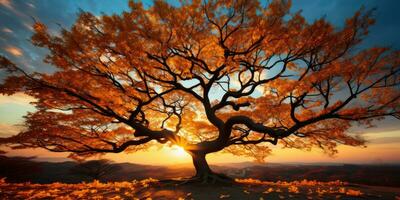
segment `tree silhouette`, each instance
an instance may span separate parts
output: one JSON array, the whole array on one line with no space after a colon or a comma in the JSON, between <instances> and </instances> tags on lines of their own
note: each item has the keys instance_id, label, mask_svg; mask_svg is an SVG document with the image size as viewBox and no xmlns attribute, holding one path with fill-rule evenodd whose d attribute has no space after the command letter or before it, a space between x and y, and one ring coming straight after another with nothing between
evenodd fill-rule
<instances>
[{"instance_id":1,"label":"tree silhouette","mask_svg":"<svg viewBox=\"0 0 400 200\"><path fill-rule=\"evenodd\" d=\"M269 145L280 144L284 147L306 149L318 147L328 154L335 154L337 144L360 146L365 145L363 139L346 131L356 122L370 127L373 119L382 119L387 116L399 117L399 52L385 47L361 48L360 44L368 33L368 28L374 21L371 16L372 11L359 10L340 28L335 27L323 18L309 23L299 13L289 13L290 1L272 1L266 8L256 1L214 1L202 2L196 0L176 7L162 1L156 1L147 10L141 3L129 2L130 11L115 15L96 16L83 11L70 29L62 29L59 35L51 35L44 24L37 22L34 26L33 44L50 50L44 61L56 67L55 73L28 73L5 58L1 57L1 67L11 73L1 86L1 93L9 95L22 92L35 97L37 111L26 115L26 130L13 137L1 139L2 143L17 148L32 148L41 147L54 152L71 152L72 157L81 158L106 153L133 152L153 145L172 144L181 146L192 156L196 174L195 179L204 181L224 179L224 176L213 173L206 161L207 154L223 150L236 155L253 157L260 162L271 152Z\"/></svg>"},{"instance_id":2,"label":"tree silhouette","mask_svg":"<svg viewBox=\"0 0 400 200\"><path fill-rule=\"evenodd\" d=\"M105 177L121 169L121 167L117 165L113 164L113 162L109 160L105 159L100 159L102 160L92 160L80 163L71 168L70 171L73 174L91 178L93 180L101 180Z\"/></svg>"}]
</instances>

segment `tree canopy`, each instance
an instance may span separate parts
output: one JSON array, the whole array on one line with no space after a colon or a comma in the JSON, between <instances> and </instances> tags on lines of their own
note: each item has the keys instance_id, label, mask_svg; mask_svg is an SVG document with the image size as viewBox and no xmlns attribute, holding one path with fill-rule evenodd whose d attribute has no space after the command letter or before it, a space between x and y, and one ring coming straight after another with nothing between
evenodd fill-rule
<instances>
[{"instance_id":1,"label":"tree canopy","mask_svg":"<svg viewBox=\"0 0 400 200\"><path fill-rule=\"evenodd\" d=\"M357 146L365 145L361 137L347 132L354 122L369 126L374 119L382 119L387 116L399 117L399 94L400 61L399 52L386 47L360 48L361 43L368 33L368 29L374 22L371 11L361 10L346 20L343 26L337 28L323 18L310 23L299 13L289 13L291 1L272 1L266 7L254 0L222 1L203 1L195 0L174 6L162 1L155 1L151 7L145 9L142 3L129 2L130 10L120 14L96 16L88 12L81 12L71 28L61 28L59 34L51 34L44 23L37 22L34 26L35 33L31 38L33 45L50 50L44 61L57 68L54 73L28 73L4 57L0 59L2 69L10 73L0 88L0 94L11 95L22 91L38 100L33 103L37 110L25 116L26 129L17 135L2 139L1 143L17 148L43 148L57 152L71 152L73 157L84 157L105 153L131 152L161 144L173 144L181 146L192 155L197 170L204 167L204 162L196 158L213 152L224 151L243 156L250 156L261 161L270 153L270 145L280 144L285 147L307 149L318 147L328 154L334 154L338 144Z\"/></svg>"}]
</instances>

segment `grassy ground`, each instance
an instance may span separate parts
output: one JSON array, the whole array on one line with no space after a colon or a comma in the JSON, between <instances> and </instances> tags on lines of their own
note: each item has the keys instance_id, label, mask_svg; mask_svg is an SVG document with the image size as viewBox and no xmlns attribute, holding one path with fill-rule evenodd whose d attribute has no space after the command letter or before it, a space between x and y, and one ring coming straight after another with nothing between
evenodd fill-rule
<instances>
[{"instance_id":1,"label":"grassy ground","mask_svg":"<svg viewBox=\"0 0 400 200\"><path fill-rule=\"evenodd\" d=\"M269 199L396 199L400 199L400 188L376 187L357 185L352 185L341 181L325 182L310 181L276 182L265 182L253 179L238 179L233 185L189 184L176 185L176 183L168 182L161 182L154 179L146 179L141 181L101 183L97 181L88 183L70 184L59 183L45 184L17 183L7 183L3 178L0 182L0 199L144 199L148 200L153 199L205 199L209 200L216 199L254 199L258 200Z\"/></svg>"}]
</instances>

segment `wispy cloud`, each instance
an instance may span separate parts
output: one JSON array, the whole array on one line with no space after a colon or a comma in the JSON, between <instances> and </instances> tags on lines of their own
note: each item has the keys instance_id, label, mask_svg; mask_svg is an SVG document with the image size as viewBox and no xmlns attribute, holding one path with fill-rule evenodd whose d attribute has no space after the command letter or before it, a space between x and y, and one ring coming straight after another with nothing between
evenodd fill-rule
<instances>
[{"instance_id":1,"label":"wispy cloud","mask_svg":"<svg viewBox=\"0 0 400 200\"><path fill-rule=\"evenodd\" d=\"M13 5L12 7L12 2L9 0L0 0L0 5L12 10L14 10Z\"/></svg>"},{"instance_id":2,"label":"wispy cloud","mask_svg":"<svg viewBox=\"0 0 400 200\"><path fill-rule=\"evenodd\" d=\"M36 101L36 99L30 96L23 93L16 93L16 94L9 96L4 95L0 95L0 105L3 104L7 104L9 103L23 105L29 105L30 102L32 102Z\"/></svg>"},{"instance_id":3,"label":"wispy cloud","mask_svg":"<svg viewBox=\"0 0 400 200\"><path fill-rule=\"evenodd\" d=\"M6 27L5 26L2 30L3 32L8 33L12 33L14 32L10 29Z\"/></svg>"},{"instance_id":4,"label":"wispy cloud","mask_svg":"<svg viewBox=\"0 0 400 200\"><path fill-rule=\"evenodd\" d=\"M35 5L31 3L27 3L27 5L31 8L36 8L36 6Z\"/></svg>"},{"instance_id":5,"label":"wispy cloud","mask_svg":"<svg viewBox=\"0 0 400 200\"><path fill-rule=\"evenodd\" d=\"M23 131L23 127L21 126L13 125L2 123L0 123L0 137L7 137L18 134L22 129Z\"/></svg>"},{"instance_id":6,"label":"wispy cloud","mask_svg":"<svg viewBox=\"0 0 400 200\"><path fill-rule=\"evenodd\" d=\"M400 143L400 137L381 137L379 138L378 138L370 140L370 143L373 144L383 144L396 143Z\"/></svg>"},{"instance_id":7,"label":"wispy cloud","mask_svg":"<svg viewBox=\"0 0 400 200\"><path fill-rule=\"evenodd\" d=\"M4 49L5 51L13 55L18 57L23 55L23 51L19 48L14 46L6 46Z\"/></svg>"},{"instance_id":8,"label":"wispy cloud","mask_svg":"<svg viewBox=\"0 0 400 200\"><path fill-rule=\"evenodd\" d=\"M23 26L27 29L31 31L33 31L33 24L28 22L23 22Z\"/></svg>"}]
</instances>

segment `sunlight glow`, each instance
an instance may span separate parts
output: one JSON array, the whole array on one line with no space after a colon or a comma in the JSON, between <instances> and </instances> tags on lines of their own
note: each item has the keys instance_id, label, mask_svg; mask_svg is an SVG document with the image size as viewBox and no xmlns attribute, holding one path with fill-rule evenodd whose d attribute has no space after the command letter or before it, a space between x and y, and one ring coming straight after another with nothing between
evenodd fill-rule
<instances>
[{"instance_id":1,"label":"sunlight glow","mask_svg":"<svg viewBox=\"0 0 400 200\"><path fill-rule=\"evenodd\" d=\"M179 157L184 157L188 155L186 151L184 150L185 149L179 146L175 145L171 147L171 152L174 156Z\"/></svg>"}]
</instances>

